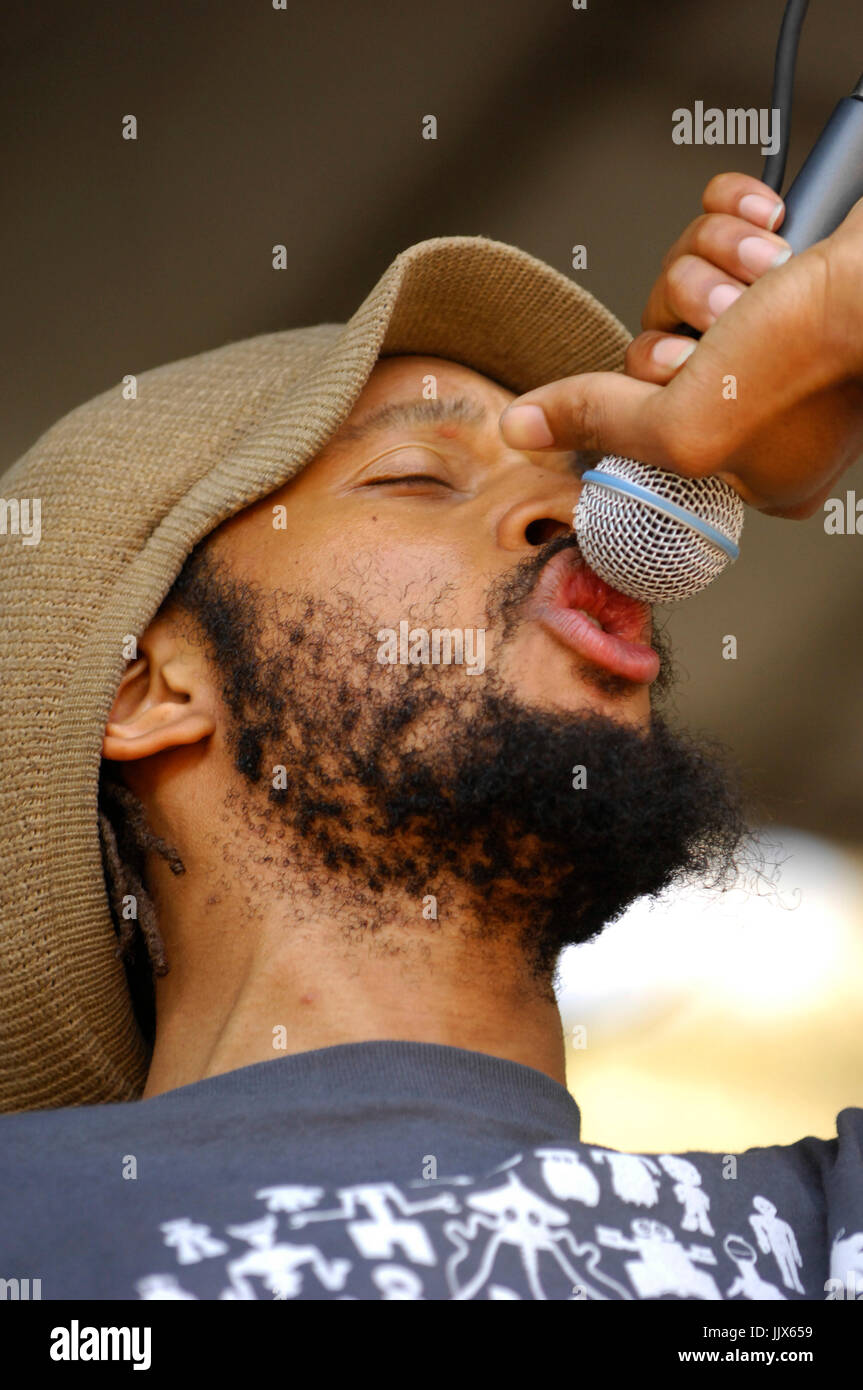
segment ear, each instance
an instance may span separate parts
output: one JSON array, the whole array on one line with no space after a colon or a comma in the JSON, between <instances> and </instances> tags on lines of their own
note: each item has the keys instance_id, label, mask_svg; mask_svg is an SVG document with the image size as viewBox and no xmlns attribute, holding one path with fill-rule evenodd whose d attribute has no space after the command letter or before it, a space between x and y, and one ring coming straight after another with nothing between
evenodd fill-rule
<instances>
[{"instance_id":1,"label":"ear","mask_svg":"<svg viewBox=\"0 0 863 1390\"><path fill-rule=\"evenodd\" d=\"M131 761L149 757L157 753L204 740L216 730L215 702L208 677L208 669L199 649L190 647L165 618L155 618L138 644L142 654L127 669L121 681L104 734L102 753L104 758L114 761Z\"/></svg>"}]
</instances>

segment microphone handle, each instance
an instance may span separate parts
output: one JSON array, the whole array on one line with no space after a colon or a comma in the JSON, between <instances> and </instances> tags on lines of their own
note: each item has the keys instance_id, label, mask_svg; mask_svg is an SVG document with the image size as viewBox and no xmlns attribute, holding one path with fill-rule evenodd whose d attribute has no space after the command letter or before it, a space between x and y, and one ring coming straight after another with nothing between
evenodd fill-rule
<instances>
[{"instance_id":1,"label":"microphone handle","mask_svg":"<svg viewBox=\"0 0 863 1390\"><path fill-rule=\"evenodd\" d=\"M831 234L863 195L863 91L840 100L810 154L801 168L786 197L786 216L779 234L789 243L793 251L798 253Z\"/></svg>"},{"instance_id":2,"label":"microphone handle","mask_svg":"<svg viewBox=\"0 0 863 1390\"><path fill-rule=\"evenodd\" d=\"M840 100L785 197L786 216L778 233L789 243L793 252L798 253L831 234L863 195L863 77L853 95ZM679 324L672 330L676 334L698 340L703 334L686 324Z\"/></svg>"}]
</instances>

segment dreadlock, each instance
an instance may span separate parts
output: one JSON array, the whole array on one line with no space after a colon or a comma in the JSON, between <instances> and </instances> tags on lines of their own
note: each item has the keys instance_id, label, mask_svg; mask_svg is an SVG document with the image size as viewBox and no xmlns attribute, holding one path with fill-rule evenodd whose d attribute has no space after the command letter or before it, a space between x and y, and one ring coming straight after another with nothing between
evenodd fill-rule
<instances>
[{"instance_id":1,"label":"dreadlock","mask_svg":"<svg viewBox=\"0 0 863 1390\"><path fill-rule=\"evenodd\" d=\"M136 795L118 779L117 774L103 762L100 774L98 815L104 872L118 944L115 955L124 963L136 1018L147 1041L152 1047L155 1037L155 1002L154 979L168 973L169 967L153 901L145 885L144 872L148 853L155 852L167 861L173 874L180 875L186 870L177 852L152 830L147 821L144 807ZM135 899L134 916L126 911L128 897Z\"/></svg>"}]
</instances>

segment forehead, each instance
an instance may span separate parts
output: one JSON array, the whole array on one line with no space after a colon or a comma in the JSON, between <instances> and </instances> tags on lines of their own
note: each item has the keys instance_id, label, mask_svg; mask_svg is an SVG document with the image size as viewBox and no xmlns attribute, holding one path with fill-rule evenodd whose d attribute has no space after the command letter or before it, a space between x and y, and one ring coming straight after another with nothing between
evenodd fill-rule
<instances>
[{"instance_id":1,"label":"forehead","mask_svg":"<svg viewBox=\"0 0 863 1390\"><path fill-rule=\"evenodd\" d=\"M376 364L350 414L333 438L338 439L343 431L354 425L384 404L440 398L457 395L474 401L490 413L500 413L516 395L490 378L451 360L431 356L405 355L380 359Z\"/></svg>"}]
</instances>

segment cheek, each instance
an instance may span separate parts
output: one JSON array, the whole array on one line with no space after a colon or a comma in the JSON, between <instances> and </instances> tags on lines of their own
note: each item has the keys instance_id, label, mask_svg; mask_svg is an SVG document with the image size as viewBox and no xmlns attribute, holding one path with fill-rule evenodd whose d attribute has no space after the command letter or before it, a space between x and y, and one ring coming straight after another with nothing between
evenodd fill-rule
<instances>
[{"instance_id":1,"label":"cheek","mask_svg":"<svg viewBox=\"0 0 863 1390\"><path fill-rule=\"evenodd\" d=\"M436 539L407 537L397 524L369 525L336 538L330 537L311 552L306 573L314 572L316 582L349 594L368 611L371 618L388 623L404 618L421 625L438 610L460 626L476 625L485 610L487 581L459 547Z\"/></svg>"},{"instance_id":2,"label":"cheek","mask_svg":"<svg viewBox=\"0 0 863 1390\"><path fill-rule=\"evenodd\" d=\"M442 520L417 514L408 508L396 515L382 504L358 517L356 512L341 514L337 505L306 510L295 505L288 514L288 527L274 531L268 516L248 547L251 570L265 585L326 598L338 592L350 597L367 613L370 624L389 625L405 617L423 625L439 611L450 623L464 627L482 626L490 577L466 541L442 534Z\"/></svg>"}]
</instances>

